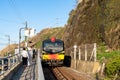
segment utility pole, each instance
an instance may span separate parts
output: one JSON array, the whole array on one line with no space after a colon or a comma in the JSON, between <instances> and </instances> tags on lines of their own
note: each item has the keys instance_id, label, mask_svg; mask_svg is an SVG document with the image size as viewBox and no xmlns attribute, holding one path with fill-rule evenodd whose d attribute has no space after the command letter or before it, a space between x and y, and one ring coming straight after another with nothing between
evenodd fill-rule
<instances>
[{"instance_id":1,"label":"utility pole","mask_svg":"<svg viewBox=\"0 0 120 80\"><path fill-rule=\"evenodd\" d=\"M31 32L32 28L28 28L28 25L26 20L25 25L25 27L19 29L19 54L20 52L20 48L21 36L21 30L23 29L25 33L24 32L25 36L25 47L28 47L28 37L30 37Z\"/></svg>"},{"instance_id":2,"label":"utility pole","mask_svg":"<svg viewBox=\"0 0 120 80\"><path fill-rule=\"evenodd\" d=\"M28 27L27 20L25 23L25 30L29 29L28 28L27 25ZM25 41L27 41L27 36L25 34Z\"/></svg>"},{"instance_id":3,"label":"utility pole","mask_svg":"<svg viewBox=\"0 0 120 80\"><path fill-rule=\"evenodd\" d=\"M21 33L22 29L26 30L27 28L27 20L25 23L25 27L19 29L19 46L18 44L19 48L18 46L19 50L19 54L20 52L20 47L21 37ZM26 37L25 38L26 40Z\"/></svg>"}]
</instances>

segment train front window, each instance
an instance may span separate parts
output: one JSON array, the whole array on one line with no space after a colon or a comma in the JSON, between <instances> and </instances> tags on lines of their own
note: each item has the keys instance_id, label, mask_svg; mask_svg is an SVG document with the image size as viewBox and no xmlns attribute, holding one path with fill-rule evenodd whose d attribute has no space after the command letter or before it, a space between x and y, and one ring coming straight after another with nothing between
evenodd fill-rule
<instances>
[{"instance_id":1,"label":"train front window","mask_svg":"<svg viewBox=\"0 0 120 80\"><path fill-rule=\"evenodd\" d=\"M44 42L43 47L44 50L51 53L56 53L62 51L64 49L63 46L63 42Z\"/></svg>"}]
</instances>

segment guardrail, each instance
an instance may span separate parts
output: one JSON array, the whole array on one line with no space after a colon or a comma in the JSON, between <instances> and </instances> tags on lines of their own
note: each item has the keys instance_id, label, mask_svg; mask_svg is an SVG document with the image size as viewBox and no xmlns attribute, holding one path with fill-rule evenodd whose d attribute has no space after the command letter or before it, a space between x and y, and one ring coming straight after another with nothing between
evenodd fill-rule
<instances>
[{"instance_id":1,"label":"guardrail","mask_svg":"<svg viewBox=\"0 0 120 80\"><path fill-rule=\"evenodd\" d=\"M3 77L5 74L6 73L12 68L21 62L21 56L18 54L16 54L11 56L5 57L0 58L0 77Z\"/></svg>"}]
</instances>

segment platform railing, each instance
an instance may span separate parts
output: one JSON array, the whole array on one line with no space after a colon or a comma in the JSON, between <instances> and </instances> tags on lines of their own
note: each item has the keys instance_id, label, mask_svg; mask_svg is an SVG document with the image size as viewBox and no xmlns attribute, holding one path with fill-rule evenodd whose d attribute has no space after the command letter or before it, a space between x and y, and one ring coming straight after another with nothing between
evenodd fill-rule
<instances>
[{"instance_id":1,"label":"platform railing","mask_svg":"<svg viewBox=\"0 0 120 80\"><path fill-rule=\"evenodd\" d=\"M21 62L21 56L18 54L14 54L14 55L6 57L1 57L0 60L0 77L4 76L5 72L6 73L12 68Z\"/></svg>"}]
</instances>

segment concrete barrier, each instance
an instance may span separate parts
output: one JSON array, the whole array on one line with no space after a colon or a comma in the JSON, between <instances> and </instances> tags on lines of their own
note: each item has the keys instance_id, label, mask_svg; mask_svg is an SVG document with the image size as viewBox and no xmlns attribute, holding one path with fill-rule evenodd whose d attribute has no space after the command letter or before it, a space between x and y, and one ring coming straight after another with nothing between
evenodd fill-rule
<instances>
[{"instance_id":1,"label":"concrete barrier","mask_svg":"<svg viewBox=\"0 0 120 80\"><path fill-rule=\"evenodd\" d=\"M101 66L102 65L98 62L86 61L76 60L78 61L72 60L71 63L71 68L75 69L82 72L95 74L96 73L97 73L99 69Z\"/></svg>"},{"instance_id":2,"label":"concrete barrier","mask_svg":"<svg viewBox=\"0 0 120 80\"><path fill-rule=\"evenodd\" d=\"M42 67L40 56L40 50L39 50L37 58L37 60L38 66L37 64L38 68L38 79L36 80L45 80L43 72Z\"/></svg>"}]
</instances>

